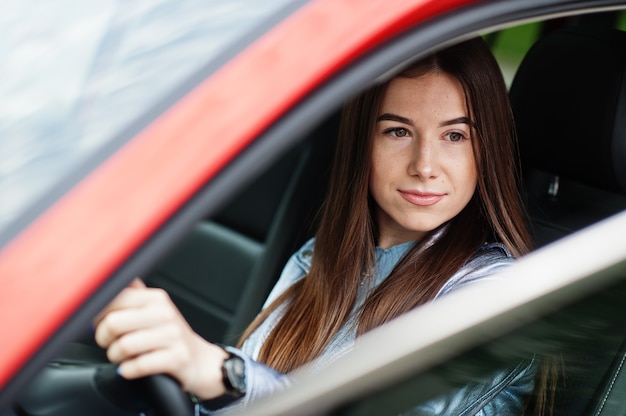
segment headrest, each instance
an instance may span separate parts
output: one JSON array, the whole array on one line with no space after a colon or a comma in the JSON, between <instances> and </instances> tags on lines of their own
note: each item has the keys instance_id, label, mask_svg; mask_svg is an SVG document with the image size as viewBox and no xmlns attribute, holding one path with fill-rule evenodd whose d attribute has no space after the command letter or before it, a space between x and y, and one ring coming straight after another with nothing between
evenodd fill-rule
<instances>
[{"instance_id":1,"label":"headrest","mask_svg":"<svg viewBox=\"0 0 626 416\"><path fill-rule=\"evenodd\" d=\"M626 32L603 28L569 28L548 34L537 42L526 55L511 86L510 93L519 139L522 164L598 188L626 194Z\"/></svg>"}]
</instances>

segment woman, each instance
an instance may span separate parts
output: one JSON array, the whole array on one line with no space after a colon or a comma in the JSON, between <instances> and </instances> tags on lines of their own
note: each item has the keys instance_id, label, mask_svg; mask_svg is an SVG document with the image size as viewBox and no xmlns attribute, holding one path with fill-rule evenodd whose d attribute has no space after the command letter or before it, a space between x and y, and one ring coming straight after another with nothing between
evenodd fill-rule
<instances>
[{"instance_id":1,"label":"woman","mask_svg":"<svg viewBox=\"0 0 626 416\"><path fill-rule=\"evenodd\" d=\"M169 373L202 402L201 410L216 409L235 401L240 405L289 383L288 372L314 360L317 367L327 365L351 347L356 337L411 309L489 275L513 262L515 257L528 252L530 245L518 189L513 128L506 88L494 57L481 39L474 39L437 53L414 64L388 82L373 87L345 106L330 186L316 238L306 243L289 261L262 312L246 331L238 348L223 349L195 335L164 293L136 282L120 294L97 319L96 339L126 379L157 373ZM531 360L455 391L450 397L433 400L414 411L429 414L522 414L525 397L531 393L536 366Z\"/></svg>"}]
</instances>

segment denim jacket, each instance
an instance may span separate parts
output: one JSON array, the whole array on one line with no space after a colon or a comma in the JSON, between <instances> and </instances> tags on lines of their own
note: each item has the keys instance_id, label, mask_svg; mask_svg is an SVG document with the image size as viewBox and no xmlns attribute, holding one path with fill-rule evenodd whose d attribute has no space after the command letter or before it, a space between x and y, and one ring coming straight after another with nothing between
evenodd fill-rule
<instances>
[{"instance_id":1,"label":"denim jacket","mask_svg":"<svg viewBox=\"0 0 626 416\"><path fill-rule=\"evenodd\" d=\"M512 369L502 370L479 382L469 384L450 393L420 405L402 414L411 415L477 415L481 416L498 415L518 415L522 413L524 397L531 393L534 383L535 363L531 360L521 363ZM284 306L278 306L245 342L241 350L229 347L229 351L242 357L246 363L247 394L238 402L229 408L242 407L251 401L286 387L291 383L290 376L279 373L255 360L263 343L284 312ZM437 298L473 282L485 279L515 261L513 257L504 245L497 243L485 244L444 284L436 297ZM267 299L264 307L268 306L288 288L307 274L310 268L315 239L311 239L298 250L286 264L280 278ZM385 250L377 247L377 269L372 283L360 289L355 312L370 292L389 275L395 265L406 252L413 243L407 243ZM352 349L356 336L354 327L349 320L331 341L324 353L312 365L316 368L323 368ZM196 414L212 414L199 407Z\"/></svg>"}]
</instances>

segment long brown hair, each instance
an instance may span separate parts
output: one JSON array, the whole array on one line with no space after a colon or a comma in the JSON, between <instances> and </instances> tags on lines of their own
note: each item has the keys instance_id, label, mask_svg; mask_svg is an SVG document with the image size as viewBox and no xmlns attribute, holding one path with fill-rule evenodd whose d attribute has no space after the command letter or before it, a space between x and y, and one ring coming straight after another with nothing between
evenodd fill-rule
<instances>
[{"instance_id":1,"label":"long brown hair","mask_svg":"<svg viewBox=\"0 0 626 416\"><path fill-rule=\"evenodd\" d=\"M515 135L506 87L498 66L486 44L478 37L438 52L412 65L398 76L415 77L434 71L440 71L456 78L464 88L467 108L473 127L472 141L478 175L477 188L471 201L454 219L450 220L441 236L430 247L422 247L428 236L412 247L387 278L368 298L360 311L357 333L362 334L432 299L443 285L476 251L485 240L502 241L516 257L530 251L530 239L519 192ZM368 190L370 171L373 128L386 87L387 83L374 86L346 104L344 108L331 178L316 239L311 268L307 276L296 283L260 314L245 332L241 344L278 305L286 304L284 313L261 348L259 360L282 372L288 372L320 356L336 333L348 320L353 309L361 277L374 266L377 234L374 205Z\"/></svg>"}]
</instances>

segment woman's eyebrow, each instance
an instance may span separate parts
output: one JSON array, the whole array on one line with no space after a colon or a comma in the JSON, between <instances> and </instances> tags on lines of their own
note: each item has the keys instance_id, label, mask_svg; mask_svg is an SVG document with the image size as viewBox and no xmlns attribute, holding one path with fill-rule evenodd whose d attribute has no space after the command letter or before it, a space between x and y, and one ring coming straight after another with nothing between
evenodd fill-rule
<instances>
[{"instance_id":1,"label":"woman's eyebrow","mask_svg":"<svg viewBox=\"0 0 626 416\"><path fill-rule=\"evenodd\" d=\"M413 126L415 125L414 121L408 118L394 114L386 113L381 115L377 118L377 122L383 121L385 120L390 121L394 121ZM473 125L468 117L459 117L444 121L439 124L440 127L443 127L458 124L466 124L473 127Z\"/></svg>"},{"instance_id":2,"label":"woman's eyebrow","mask_svg":"<svg viewBox=\"0 0 626 416\"><path fill-rule=\"evenodd\" d=\"M439 124L440 127L443 127L458 124L466 124L473 127L473 125L470 121L468 117L459 117L450 120L444 121Z\"/></svg>"},{"instance_id":3,"label":"woman's eyebrow","mask_svg":"<svg viewBox=\"0 0 626 416\"><path fill-rule=\"evenodd\" d=\"M412 126L414 126L414 122L410 119L398 115L387 113L381 115L377 118L377 122L384 121L382 120L394 121L398 122Z\"/></svg>"}]
</instances>

